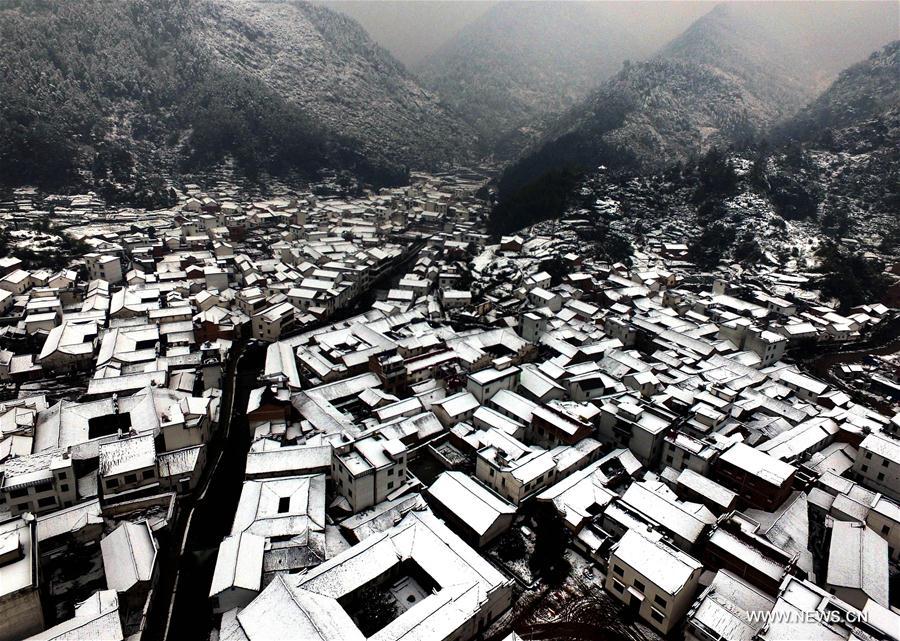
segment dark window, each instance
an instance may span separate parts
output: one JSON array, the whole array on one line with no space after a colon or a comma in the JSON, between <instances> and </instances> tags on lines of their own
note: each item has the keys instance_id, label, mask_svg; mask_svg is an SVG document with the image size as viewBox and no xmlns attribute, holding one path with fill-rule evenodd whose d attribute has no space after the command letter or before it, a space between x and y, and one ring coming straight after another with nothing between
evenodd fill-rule
<instances>
[{"instance_id":1,"label":"dark window","mask_svg":"<svg viewBox=\"0 0 900 641\"><path fill-rule=\"evenodd\" d=\"M614 564L613 565L613 571L616 575L620 576L624 576L624 572L622 568Z\"/></svg>"},{"instance_id":2,"label":"dark window","mask_svg":"<svg viewBox=\"0 0 900 641\"><path fill-rule=\"evenodd\" d=\"M393 476L394 474L394 470L393 468L389 468L388 473L387 471L388 476Z\"/></svg>"},{"instance_id":3,"label":"dark window","mask_svg":"<svg viewBox=\"0 0 900 641\"><path fill-rule=\"evenodd\" d=\"M391 488L392 490L394 486L394 482L392 481L387 484L387 488L390 490Z\"/></svg>"},{"instance_id":4,"label":"dark window","mask_svg":"<svg viewBox=\"0 0 900 641\"><path fill-rule=\"evenodd\" d=\"M888 467L888 461L887 459L883 459L881 465L883 467Z\"/></svg>"},{"instance_id":5,"label":"dark window","mask_svg":"<svg viewBox=\"0 0 900 641\"><path fill-rule=\"evenodd\" d=\"M37 503L39 507L49 507L55 505L56 501L55 497L47 497L39 499Z\"/></svg>"},{"instance_id":6,"label":"dark window","mask_svg":"<svg viewBox=\"0 0 900 641\"><path fill-rule=\"evenodd\" d=\"M635 579L634 582L634 587L638 589L639 591L644 592L646 587L640 580Z\"/></svg>"},{"instance_id":7,"label":"dark window","mask_svg":"<svg viewBox=\"0 0 900 641\"><path fill-rule=\"evenodd\" d=\"M868 470L868 465L863 464L861 467L861 471L863 472L867 472Z\"/></svg>"},{"instance_id":8,"label":"dark window","mask_svg":"<svg viewBox=\"0 0 900 641\"><path fill-rule=\"evenodd\" d=\"M651 618L658 623L662 623L665 618L663 614L658 611L654 608L651 608Z\"/></svg>"},{"instance_id":9,"label":"dark window","mask_svg":"<svg viewBox=\"0 0 900 641\"><path fill-rule=\"evenodd\" d=\"M884 525L881 530L881 533L884 535L888 535L890 531L890 526L886 525Z\"/></svg>"},{"instance_id":10,"label":"dark window","mask_svg":"<svg viewBox=\"0 0 900 641\"><path fill-rule=\"evenodd\" d=\"M658 605L663 608L667 607L667 600L662 597L658 595L654 595L654 602Z\"/></svg>"},{"instance_id":11,"label":"dark window","mask_svg":"<svg viewBox=\"0 0 900 641\"><path fill-rule=\"evenodd\" d=\"M624 584L621 583L615 579L613 579L612 584L613 588L618 592L623 592L624 590Z\"/></svg>"},{"instance_id":12,"label":"dark window","mask_svg":"<svg viewBox=\"0 0 900 641\"><path fill-rule=\"evenodd\" d=\"M885 474L883 473L878 473L877 478L878 481L883 481L885 477Z\"/></svg>"},{"instance_id":13,"label":"dark window","mask_svg":"<svg viewBox=\"0 0 900 641\"><path fill-rule=\"evenodd\" d=\"M866 452L865 454L865 458L867 459L871 459L872 457L872 453L870 452Z\"/></svg>"},{"instance_id":14,"label":"dark window","mask_svg":"<svg viewBox=\"0 0 900 641\"><path fill-rule=\"evenodd\" d=\"M280 497L278 507L278 513L285 513L289 511L290 505L290 497Z\"/></svg>"},{"instance_id":15,"label":"dark window","mask_svg":"<svg viewBox=\"0 0 900 641\"><path fill-rule=\"evenodd\" d=\"M66 471L60 471L58 474L58 478L61 480L63 480L67 479L67 475Z\"/></svg>"},{"instance_id":16,"label":"dark window","mask_svg":"<svg viewBox=\"0 0 900 641\"><path fill-rule=\"evenodd\" d=\"M119 482L117 478L111 478L106 481L106 485L110 488L114 488L118 486Z\"/></svg>"},{"instance_id":17,"label":"dark window","mask_svg":"<svg viewBox=\"0 0 900 641\"><path fill-rule=\"evenodd\" d=\"M25 496L28 494L28 488L20 488L22 489L11 490L9 493L10 498L17 498Z\"/></svg>"},{"instance_id":18,"label":"dark window","mask_svg":"<svg viewBox=\"0 0 900 641\"><path fill-rule=\"evenodd\" d=\"M149 479L154 478L155 475L154 470L151 469L143 471L142 476L143 479Z\"/></svg>"},{"instance_id":19,"label":"dark window","mask_svg":"<svg viewBox=\"0 0 900 641\"><path fill-rule=\"evenodd\" d=\"M125 474L124 479L125 483L135 483L137 480L137 475L135 474Z\"/></svg>"},{"instance_id":20,"label":"dark window","mask_svg":"<svg viewBox=\"0 0 900 641\"><path fill-rule=\"evenodd\" d=\"M69 491L69 487L68 484L61 484L60 489L61 492L67 492Z\"/></svg>"}]
</instances>

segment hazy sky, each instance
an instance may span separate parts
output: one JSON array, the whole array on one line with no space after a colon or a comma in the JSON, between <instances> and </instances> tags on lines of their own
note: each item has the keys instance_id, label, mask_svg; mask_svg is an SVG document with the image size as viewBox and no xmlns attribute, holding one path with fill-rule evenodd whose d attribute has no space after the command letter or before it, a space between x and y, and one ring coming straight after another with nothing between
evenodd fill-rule
<instances>
[{"instance_id":1,"label":"hazy sky","mask_svg":"<svg viewBox=\"0 0 900 641\"><path fill-rule=\"evenodd\" d=\"M375 40L390 51L402 62L413 69L460 30L486 13L497 1L510 2L520 0L321 0L323 4L347 14L360 22ZM799 36L827 40L834 38L840 51L834 54L860 59L892 39L900 38L900 1L842 0L830 2L819 0L815 2L779 2L774 14L796 28ZM645 40L644 44L652 49L659 48L720 2L703 0L661 1L625 1L603 2L603 12L615 11L631 27L630 31ZM762 7L769 15L774 4L744 3L745 8ZM585 4L598 5L599 0Z\"/></svg>"},{"instance_id":2,"label":"hazy sky","mask_svg":"<svg viewBox=\"0 0 900 641\"><path fill-rule=\"evenodd\" d=\"M322 4L342 12L357 20L377 42L389 50L399 60L409 67L413 67L447 41L463 27L486 12L494 2L486 0L457 1L445 0L323 0Z\"/></svg>"}]
</instances>

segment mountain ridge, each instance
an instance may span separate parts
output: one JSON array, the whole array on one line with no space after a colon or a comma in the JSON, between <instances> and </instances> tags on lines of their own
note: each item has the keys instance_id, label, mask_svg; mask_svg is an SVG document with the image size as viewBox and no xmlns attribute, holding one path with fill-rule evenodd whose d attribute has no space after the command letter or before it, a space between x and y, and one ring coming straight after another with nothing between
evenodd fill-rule
<instances>
[{"instance_id":1,"label":"mountain ridge","mask_svg":"<svg viewBox=\"0 0 900 641\"><path fill-rule=\"evenodd\" d=\"M75 3L51 0L36 4L19 0L7 0L0 5L0 31L7 46L0 56L0 90L6 99L0 107L0 169L7 184L102 186L112 196L136 189L160 192L166 177L185 171L196 171L232 158L252 175L289 172L314 173L323 168L346 170L377 183L401 181L407 166L428 166L467 157L472 137L467 128L351 20L322 7L288 2L197 0L124 0L114 3L91 0Z\"/></svg>"}]
</instances>

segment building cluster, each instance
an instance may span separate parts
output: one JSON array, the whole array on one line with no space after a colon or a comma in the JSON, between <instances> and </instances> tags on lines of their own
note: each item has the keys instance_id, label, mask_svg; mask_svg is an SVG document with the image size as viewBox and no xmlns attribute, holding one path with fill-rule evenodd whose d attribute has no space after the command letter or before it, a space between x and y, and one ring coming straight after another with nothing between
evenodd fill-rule
<instances>
[{"instance_id":1,"label":"building cluster","mask_svg":"<svg viewBox=\"0 0 900 641\"><path fill-rule=\"evenodd\" d=\"M310 193L256 201L188 186L176 210L114 216L86 202L56 204L59 217L91 250L58 274L24 269L14 258L0 261L8 322L0 330L0 375L10 393L0 411L0 638L123 638L143 631L159 571L160 540L173 533L181 499L201 488L224 421L245 415L249 451L231 528L220 542L208 595L220 641L258 641L277 638L466 641L504 623L522 583L494 551L507 536L536 536L522 524L548 511L557 514L575 553L595 568L593 589L659 635L679 634L696 641L881 640L897 638L900 622L889 583L900 562L900 414L865 406L832 381L816 378L789 359L793 350L858 338L894 313L882 305L862 306L845 315L795 292L799 276L769 272L727 281L698 279L681 245L650 241L630 265L603 263L577 235L578 221L537 227L492 243L484 231L485 204L475 198L479 177L413 175L413 185L350 198L327 198ZM48 581L72 547L100 558L96 589L48 615ZM227 407L229 380L248 341L261 342L266 356L245 407ZM372 617L373 602L391 614Z\"/></svg>"},{"instance_id":2,"label":"building cluster","mask_svg":"<svg viewBox=\"0 0 900 641\"><path fill-rule=\"evenodd\" d=\"M94 196L40 198L35 190L21 190L14 201L2 203L3 221L10 238L65 237L80 250L64 268L55 271L11 255L0 259L0 549L0 639L139 638L154 608L169 607L158 592L162 547L180 539L181 507L204 483L223 440L219 424L247 408L227 406L230 369L248 342L261 341L285 350L279 340L323 325L359 307L400 310L403 301L376 302L374 292L434 236L465 254L485 209L472 196L480 178L418 176L413 186L346 198L306 193L250 201L225 183L210 191L188 184L173 209L158 211L110 209ZM293 535L307 532L311 567L325 532L323 477L271 485L262 471L254 499L249 485L233 529L241 552L264 532L277 543L264 556L271 569L305 567ZM380 437L345 447L340 459L354 475L367 463L363 453L403 458L394 440L385 448ZM265 470L274 465L263 449L250 455L251 464ZM439 277L426 263L409 272L423 281ZM291 497L295 519L284 518L283 497ZM461 221L458 229L442 226L446 217ZM272 434L286 425L271 421ZM281 433L287 443L298 435ZM331 466L330 448L323 467Z\"/></svg>"},{"instance_id":3,"label":"building cluster","mask_svg":"<svg viewBox=\"0 0 900 641\"><path fill-rule=\"evenodd\" d=\"M238 641L279 637L302 625L302 638L472 639L503 615L516 586L492 549L541 505L557 511L577 551L600 571L594 587L660 635L680 633L697 640L896 639L900 617L891 607L889 582L900 555L900 414L877 412L785 360L788 350L852 339L892 315L881 305L863 306L846 315L791 294L797 283L774 273L759 279L698 283L677 247L651 246L630 266L598 262L565 228L546 235L541 228L488 245L472 235L474 249L433 235L387 294L365 313L273 343L247 411L251 442L241 501L231 534L222 543L210 596L222 618L219 638ZM382 595L396 607L392 621L373 632L359 603ZM279 509L294 529L274 529L268 524ZM423 538L431 546L428 560L415 554ZM456 579L443 578L447 567L459 568Z\"/></svg>"}]
</instances>

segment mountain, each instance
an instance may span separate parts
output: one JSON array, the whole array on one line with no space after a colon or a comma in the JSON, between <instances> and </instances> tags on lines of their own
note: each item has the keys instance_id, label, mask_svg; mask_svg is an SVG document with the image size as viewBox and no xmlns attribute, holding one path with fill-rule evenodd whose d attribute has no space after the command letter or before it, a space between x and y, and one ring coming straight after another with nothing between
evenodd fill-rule
<instances>
[{"instance_id":1,"label":"mountain","mask_svg":"<svg viewBox=\"0 0 900 641\"><path fill-rule=\"evenodd\" d=\"M768 160L767 174L781 181L791 181L819 194L822 204L819 213L824 226L836 230L841 236L854 238L873 245L881 238L881 251L888 254L900 250L900 225L896 213L900 208L900 41L894 41L873 54L867 59L843 71L829 88L792 118L778 128L775 136L783 143Z\"/></svg>"},{"instance_id":2,"label":"mountain","mask_svg":"<svg viewBox=\"0 0 900 641\"><path fill-rule=\"evenodd\" d=\"M622 248L644 244L647 233L664 242L686 242L691 249L691 259L702 268L713 269L723 261L752 265L766 263L812 273L811 282L839 297L845 307L867 299L876 300L884 284L879 274L900 252L900 225L896 213L900 206L900 41L893 42L840 74L828 89L778 129L778 145L761 144L729 152L713 149L693 159L655 171L634 162L631 167L579 171L551 170L496 206L491 217L492 232L502 235L561 214L586 222L599 247L620 261Z\"/></svg>"},{"instance_id":3,"label":"mountain","mask_svg":"<svg viewBox=\"0 0 900 641\"><path fill-rule=\"evenodd\" d=\"M832 72L830 65L816 66L825 43L804 36L808 31L803 22L822 9L809 5L805 15L788 15L778 2L764 5L734 3L718 5L647 61L628 65L598 89L547 127L541 142L505 172L500 182L501 199L548 172L564 167L590 168L598 164L651 169L698 155L713 146L741 145L767 135L775 124L787 118L814 97ZM849 24L844 38L853 39L858 35ZM778 16L792 19L779 21Z\"/></svg>"},{"instance_id":4,"label":"mountain","mask_svg":"<svg viewBox=\"0 0 900 641\"><path fill-rule=\"evenodd\" d=\"M896 140L897 132L887 123L895 122L900 105L900 39L876 51L867 59L843 71L828 89L779 128L778 133L782 139L789 138L818 143L824 146L847 151L889 146L889 140Z\"/></svg>"},{"instance_id":5,"label":"mountain","mask_svg":"<svg viewBox=\"0 0 900 641\"><path fill-rule=\"evenodd\" d=\"M534 128L545 115L562 112L587 95L589 91L616 71L625 59L650 53L629 32L610 4L574 2L500 2L490 8L429 57L416 71L426 84L443 97L482 137L484 149L506 155L517 150L533 136Z\"/></svg>"},{"instance_id":6,"label":"mountain","mask_svg":"<svg viewBox=\"0 0 900 641\"><path fill-rule=\"evenodd\" d=\"M361 142L368 153L382 154L394 161L421 166L465 158L472 144L472 133L454 114L443 107L434 94L424 89L411 74L384 49L373 42L365 31L352 19L322 6L301 2L241 0L216 0L201 16L203 25L197 36L209 48L216 63L252 76L313 116L325 127Z\"/></svg>"},{"instance_id":7,"label":"mountain","mask_svg":"<svg viewBox=\"0 0 900 641\"><path fill-rule=\"evenodd\" d=\"M375 182L400 180L407 165L423 166L462 156L471 138L467 129L350 19L323 8L300 3L209 0L79 0L7 0L0 4L0 34L4 43L0 59L0 174L7 184L33 183L57 188L76 182L102 186L108 192L159 189L160 177L176 171L197 171L231 158L250 174L312 173L321 168L348 170Z\"/></svg>"}]
</instances>

